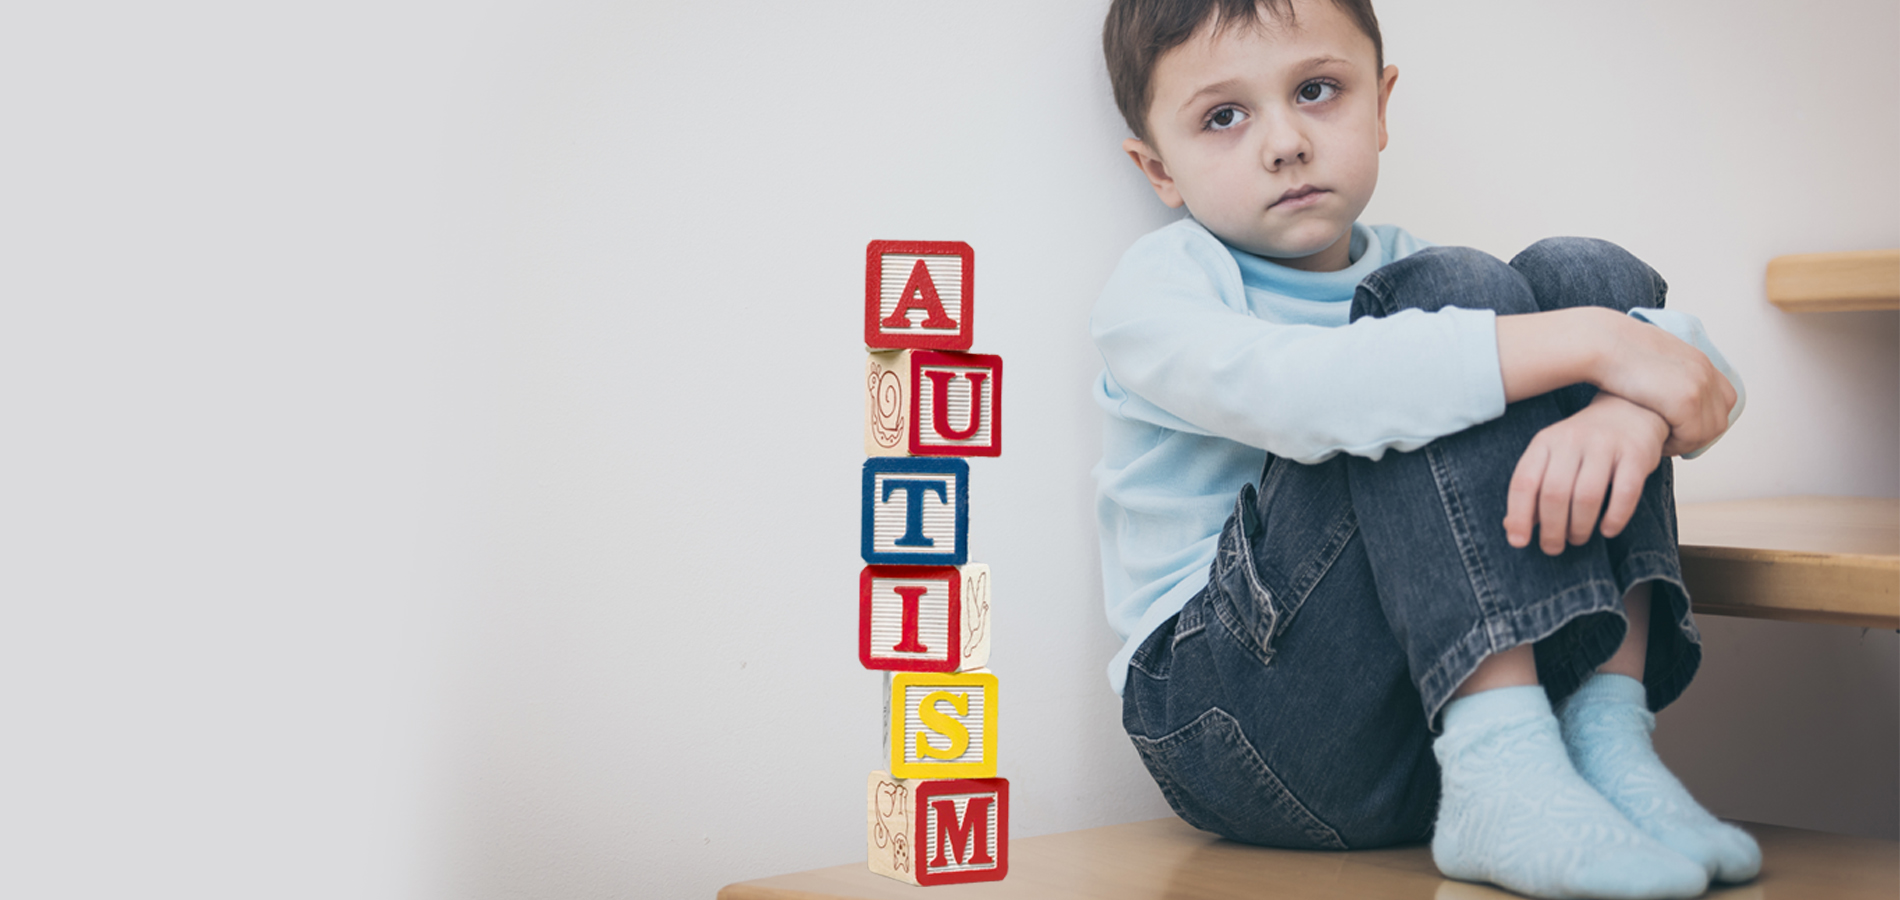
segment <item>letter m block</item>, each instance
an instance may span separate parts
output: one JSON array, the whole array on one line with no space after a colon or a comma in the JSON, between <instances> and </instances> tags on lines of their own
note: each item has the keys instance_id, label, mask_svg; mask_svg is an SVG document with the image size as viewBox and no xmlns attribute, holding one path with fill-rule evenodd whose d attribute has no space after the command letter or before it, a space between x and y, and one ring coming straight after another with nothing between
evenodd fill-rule
<instances>
[{"instance_id":1,"label":"letter m block","mask_svg":"<svg viewBox=\"0 0 1900 900\"><path fill-rule=\"evenodd\" d=\"M914 349L968 350L973 344L973 250L967 243L946 241L876 241L870 242L867 249L865 346L876 349Z\"/></svg>"},{"instance_id":2,"label":"letter m block","mask_svg":"<svg viewBox=\"0 0 1900 900\"><path fill-rule=\"evenodd\" d=\"M869 566L861 573L859 657L863 667L875 670L933 672L950 672L987 666L989 651L989 566L980 563L953 567Z\"/></svg>"},{"instance_id":3,"label":"letter m block","mask_svg":"<svg viewBox=\"0 0 1900 900\"><path fill-rule=\"evenodd\" d=\"M870 565L955 566L968 562L968 464L959 458L869 458L863 466L861 556Z\"/></svg>"},{"instance_id":4,"label":"letter m block","mask_svg":"<svg viewBox=\"0 0 1900 900\"><path fill-rule=\"evenodd\" d=\"M997 772L997 677L986 671L955 673L895 672L889 680L887 731L891 774L899 778L992 778Z\"/></svg>"},{"instance_id":5,"label":"letter m block","mask_svg":"<svg viewBox=\"0 0 1900 900\"><path fill-rule=\"evenodd\" d=\"M881 875L920 886L1003 880L1008 872L1009 785L1007 779L904 780L877 771L871 774L868 819L869 869Z\"/></svg>"}]
</instances>

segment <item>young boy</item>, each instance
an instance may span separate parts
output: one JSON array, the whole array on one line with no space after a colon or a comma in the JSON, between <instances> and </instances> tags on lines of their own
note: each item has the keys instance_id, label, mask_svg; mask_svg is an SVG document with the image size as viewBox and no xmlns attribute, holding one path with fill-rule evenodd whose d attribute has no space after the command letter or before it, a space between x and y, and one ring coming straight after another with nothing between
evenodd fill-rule
<instances>
[{"instance_id":1,"label":"young boy","mask_svg":"<svg viewBox=\"0 0 1900 900\"><path fill-rule=\"evenodd\" d=\"M1384 65L1378 24L1366 0L1114 0L1103 41L1117 103L1135 136L1123 145L1163 202L1191 215L1140 240L1125 255L1094 310L1090 326L1105 363L1096 398L1108 414L1098 500L1109 620L1127 642L1109 668L1133 742L1170 803L1187 822L1238 840L1285 847L1347 849L1432 838L1434 859L1445 874L1546 897L1687 897L1758 872L1755 842L1701 809L1651 751L1652 711L1672 702L1693 676L1701 655L1678 565L1669 455L1700 453L1740 412L1739 381L1690 316L1663 311L1664 281L1620 247L1576 238L1540 242L1507 264L1471 250L1431 247L1397 228L1356 224L1374 189L1397 68Z\"/></svg>"}]
</instances>

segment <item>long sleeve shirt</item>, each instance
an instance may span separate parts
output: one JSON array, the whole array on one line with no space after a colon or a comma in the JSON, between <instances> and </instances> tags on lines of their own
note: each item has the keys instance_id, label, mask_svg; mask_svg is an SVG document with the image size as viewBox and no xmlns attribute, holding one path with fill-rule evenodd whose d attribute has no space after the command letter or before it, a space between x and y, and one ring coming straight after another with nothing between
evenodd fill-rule
<instances>
[{"instance_id":1,"label":"long sleeve shirt","mask_svg":"<svg viewBox=\"0 0 1900 900\"><path fill-rule=\"evenodd\" d=\"M1342 452L1377 460L1388 450L1409 451L1503 414L1505 402L1493 311L1450 307L1434 312L1407 309L1390 316L1348 322L1353 289L1371 271L1430 246L1396 227L1354 225L1347 269L1331 272L1302 272L1229 247L1190 217L1142 237L1126 252L1093 310L1090 329L1105 364L1093 394L1106 414L1103 457L1095 469L1106 614L1125 645L1109 664L1110 685L1120 694L1128 660L1142 641L1205 586L1221 529L1242 486L1259 477L1269 453L1300 463L1316 463ZM1738 390L1731 423L1742 409L1743 385L1692 315L1645 308L1631 313L1700 348Z\"/></svg>"}]
</instances>

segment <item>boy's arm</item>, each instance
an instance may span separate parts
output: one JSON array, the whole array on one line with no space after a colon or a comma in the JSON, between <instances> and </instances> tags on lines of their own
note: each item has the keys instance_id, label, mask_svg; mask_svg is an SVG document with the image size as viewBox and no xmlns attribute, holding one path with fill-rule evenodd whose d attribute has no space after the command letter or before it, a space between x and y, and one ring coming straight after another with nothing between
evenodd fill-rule
<instances>
[{"instance_id":1,"label":"boy's arm","mask_svg":"<svg viewBox=\"0 0 1900 900\"><path fill-rule=\"evenodd\" d=\"M1090 319L1091 332L1108 374L1097 398L1115 416L1192 434L1217 435L1301 463L1317 462L1341 452L1377 459L1388 450L1407 451L1504 413L1492 312L1454 308L1431 314L1410 309L1382 319L1368 318L1344 327L1274 323L1251 314L1242 278L1230 252L1196 224L1187 222L1150 234L1131 247L1105 287Z\"/></svg>"},{"instance_id":2,"label":"boy's arm","mask_svg":"<svg viewBox=\"0 0 1900 900\"><path fill-rule=\"evenodd\" d=\"M1538 432L1521 457L1510 482L1504 526L1509 544L1518 548L1529 546L1533 525L1539 533L1539 548L1548 555L1558 555L1568 545L1583 545L1597 528L1598 511L1602 510L1601 531L1607 538L1619 534L1632 518L1648 475L1658 466L1669 427L1659 415L1611 393L1600 392L1586 408Z\"/></svg>"},{"instance_id":3,"label":"boy's arm","mask_svg":"<svg viewBox=\"0 0 1900 900\"><path fill-rule=\"evenodd\" d=\"M1656 413L1670 428L1661 452L1676 456L1706 446L1726 431L1739 394L1703 351L1667 331L1609 309L1585 307L1497 318L1498 356L1507 404L1572 384L1586 382Z\"/></svg>"}]
</instances>

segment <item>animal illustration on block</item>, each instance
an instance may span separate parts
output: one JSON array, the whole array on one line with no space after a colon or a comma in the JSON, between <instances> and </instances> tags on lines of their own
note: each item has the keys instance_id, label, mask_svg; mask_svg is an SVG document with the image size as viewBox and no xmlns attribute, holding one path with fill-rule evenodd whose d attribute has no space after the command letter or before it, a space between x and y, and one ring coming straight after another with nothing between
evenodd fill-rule
<instances>
[{"instance_id":1,"label":"animal illustration on block","mask_svg":"<svg viewBox=\"0 0 1900 900\"><path fill-rule=\"evenodd\" d=\"M915 350L872 351L866 365L865 451L867 456L999 456L1001 451L1002 360L1000 356Z\"/></svg>"},{"instance_id":2,"label":"animal illustration on block","mask_svg":"<svg viewBox=\"0 0 1900 900\"><path fill-rule=\"evenodd\" d=\"M987 593L988 567L980 563L955 567L868 566L861 573L859 655L862 666L872 670L946 672L983 667L988 659L987 629L982 630L980 644L970 645L972 633L964 627L963 618L972 605L965 594L974 585ZM987 611L987 597L983 597L979 609Z\"/></svg>"},{"instance_id":3,"label":"animal illustration on block","mask_svg":"<svg viewBox=\"0 0 1900 900\"><path fill-rule=\"evenodd\" d=\"M884 457L867 459L863 467L862 494L861 557L872 565L955 566L968 562L968 464L957 458Z\"/></svg>"},{"instance_id":4,"label":"animal illustration on block","mask_svg":"<svg viewBox=\"0 0 1900 900\"><path fill-rule=\"evenodd\" d=\"M962 641L964 658L959 668L965 670L985 667L988 663L990 643L990 575L988 565L971 564L959 568L963 576L962 598L963 606L962 623L966 633Z\"/></svg>"},{"instance_id":5,"label":"animal illustration on block","mask_svg":"<svg viewBox=\"0 0 1900 900\"><path fill-rule=\"evenodd\" d=\"M870 870L904 882L923 886L1002 880L1008 872L1009 783L1003 778L903 780L877 771L871 774L871 835ZM877 844L877 827L894 830L901 823L909 837L906 867L895 866L893 849ZM900 811L888 816L879 815L887 798L904 804Z\"/></svg>"},{"instance_id":6,"label":"animal illustration on block","mask_svg":"<svg viewBox=\"0 0 1900 900\"><path fill-rule=\"evenodd\" d=\"M900 778L992 778L997 770L997 709L998 681L995 675L986 671L954 673L897 672L890 677L886 727L891 774Z\"/></svg>"},{"instance_id":7,"label":"animal illustration on block","mask_svg":"<svg viewBox=\"0 0 1900 900\"><path fill-rule=\"evenodd\" d=\"M873 870L892 877L907 878L911 872L910 847L912 832L910 821L910 783L890 777L886 772L872 772L869 781L868 833L869 859Z\"/></svg>"},{"instance_id":8,"label":"animal illustration on block","mask_svg":"<svg viewBox=\"0 0 1900 900\"><path fill-rule=\"evenodd\" d=\"M864 345L878 349L904 349L967 350L973 343L973 292L974 252L967 243L956 241L902 241L874 240L867 247Z\"/></svg>"}]
</instances>

